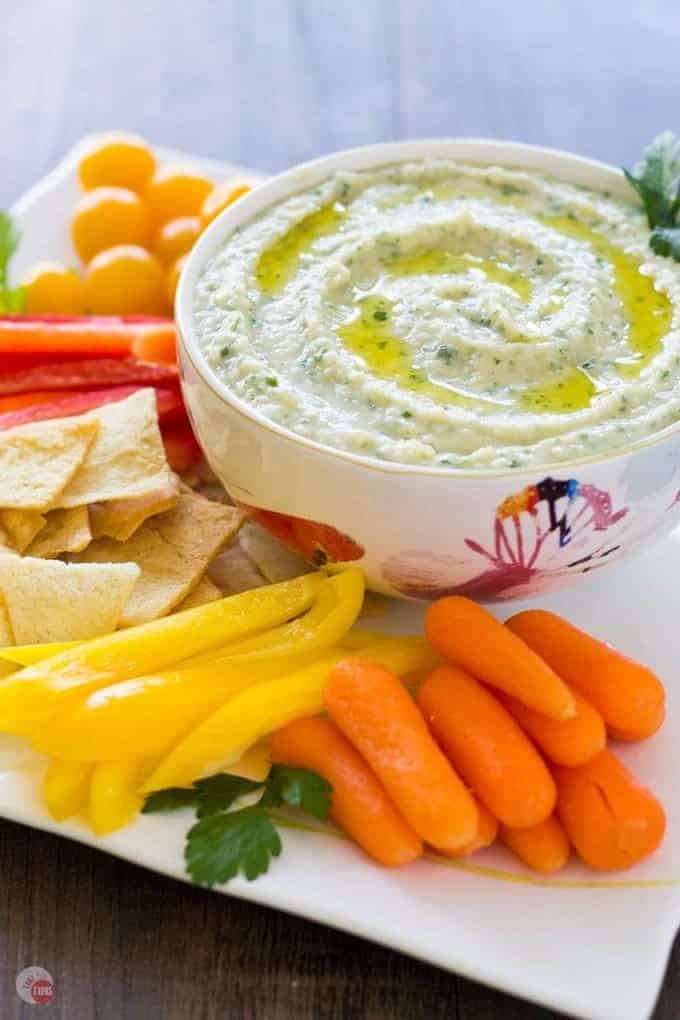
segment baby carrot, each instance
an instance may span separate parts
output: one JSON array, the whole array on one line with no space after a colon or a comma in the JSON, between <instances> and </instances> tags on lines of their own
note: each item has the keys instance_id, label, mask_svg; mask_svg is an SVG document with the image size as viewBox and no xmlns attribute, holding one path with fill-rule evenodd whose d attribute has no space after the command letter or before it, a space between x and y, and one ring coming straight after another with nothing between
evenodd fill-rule
<instances>
[{"instance_id":1,"label":"baby carrot","mask_svg":"<svg viewBox=\"0 0 680 1020\"><path fill-rule=\"evenodd\" d=\"M517 614L507 621L507 627L524 641L556 671L565 682L578 689L601 714L611 735L617 739L632 741L648 737L660 727L665 715L665 698L663 686L657 676L648 668L624 656L609 646L585 633L555 614L545 611L533 610Z\"/></svg>"},{"instance_id":2,"label":"baby carrot","mask_svg":"<svg viewBox=\"0 0 680 1020\"><path fill-rule=\"evenodd\" d=\"M638 784L626 767L609 750L605 750L587 764L574 769L556 768L554 772L558 790L557 812L570 840L585 863L595 869L605 871L624 869L631 866L654 851L661 843L665 830L665 815L662 806L650 792Z\"/></svg>"},{"instance_id":3,"label":"baby carrot","mask_svg":"<svg viewBox=\"0 0 680 1020\"><path fill-rule=\"evenodd\" d=\"M141 330L132 343L132 353L141 360L147 362L175 365L177 361L175 330L158 330Z\"/></svg>"},{"instance_id":4,"label":"baby carrot","mask_svg":"<svg viewBox=\"0 0 680 1020\"><path fill-rule=\"evenodd\" d=\"M175 339L175 328L172 320L131 321L115 316L88 316L53 320L24 317L15 318L2 316L0 320L0 353L5 354L61 354L64 360L72 360L66 356L104 354L108 357L127 356L136 345L146 350L152 346L170 348Z\"/></svg>"},{"instance_id":5,"label":"baby carrot","mask_svg":"<svg viewBox=\"0 0 680 1020\"><path fill-rule=\"evenodd\" d=\"M570 844L565 830L555 815L551 816L534 827L520 829L502 826L500 830L500 839L523 863L533 870L542 874L552 874L562 869L568 860L570 853Z\"/></svg>"},{"instance_id":6,"label":"baby carrot","mask_svg":"<svg viewBox=\"0 0 680 1020\"><path fill-rule=\"evenodd\" d=\"M566 685L545 662L481 606L464 597L452 596L435 601L428 609L425 620L426 634L431 644L449 660L477 678L508 693L540 713L559 720L570 718L575 712L572 695Z\"/></svg>"},{"instance_id":7,"label":"baby carrot","mask_svg":"<svg viewBox=\"0 0 680 1020\"><path fill-rule=\"evenodd\" d=\"M477 810L473 799L431 736L418 709L396 676L381 666L359 659L346 659L337 664L330 672L324 695L325 706L334 721L369 764L402 814L420 837L438 849L455 850L470 843L477 832Z\"/></svg>"},{"instance_id":8,"label":"baby carrot","mask_svg":"<svg viewBox=\"0 0 680 1020\"><path fill-rule=\"evenodd\" d=\"M572 718L562 721L550 719L530 709L512 697L499 693L498 698L501 703L547 758L555 764L574 767L585 763L605 748L606 740L606 729L601 715L581 694L572 690L576 711Z\"/></svg>"},{"instance_id":9,"label":"baby carrot","mask_svg":"<svg viewBox=\"0 0 680 1020\"><path fill-rule=\"evenodd\" d=\"M439 851L450 857L457 858L469 856L492 845L496 840L499 829L499 824L497 820L480 800L475 799L478 812L478 820L477 831L472 841L463 847L455 851Z\"/></svg>"},{"instance_id":10,"label":"baby carrot","mask_svg":"<svg viewBox=\"0 0 680 1020\"><path fill-rule=\"evenodd\" d=\"M417 698L419 706L435 737L454 766L475 794L500 822L517 827L533 826L546 819L554 809L556 794L554 782L543 760L526 735L490 692L468 674L452 665L436 668L421 686Z\"/></svg>"},{"instance_id":11,"label":"baby carrot","mask_svg":"<svg viewBox=\"0 0 680 1020\"><path fill-rule=\"evenodd\" d=\"M393 867L409 863L422 854L422 841L401 815L367 764L333 722L320 717L299 719L275 733L270 742L271 761L314 770L332 785L331 819L342 829L370 856L384 866Z\"/></svg>"}]
</instances>

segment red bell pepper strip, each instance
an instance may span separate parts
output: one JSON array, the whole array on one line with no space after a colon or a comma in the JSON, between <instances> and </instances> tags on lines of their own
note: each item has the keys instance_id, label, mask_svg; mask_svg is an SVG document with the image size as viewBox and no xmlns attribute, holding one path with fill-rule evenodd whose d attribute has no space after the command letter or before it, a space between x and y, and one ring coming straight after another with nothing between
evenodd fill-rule
<instances>
[{"instance_id":1,"label":"red bell pepper strip","mask_svg":"<svg viewBox=\"0 0 680 1020\"><path fill-rule=\"evenodd\" d=\"M92 319L64 321L44 321L19 319L0 318L0 354L40 353L69 355L96 352L112 356L129 355L135 342L145 340L148 344L153 338L156 343L169 345L174 342L175 328L172 322L114 322Z\"/></svg>"},{"instance_id":2,"label":"red bell pepper strip","mask_svg":"<svg viewBox=\"0 0 680 1020\"><path fill-rule=\"evenodd\" d=\"M130 360L130 351L92 351L57 353L33 352L5 354L0 351L0 376L5 376L11 373L23 371L27 369L52 365L60 364L67 360L71 363L75 361L110 360Z\"/></svg>"},{"instance_id":3,"label":"red bell pepper strip","mask_svg":"<svg viewBox=\"0 0 680 1020\"><path fill-rule=\"evenodd\" d=\"M180 473L187 470L194 465L202 460L203 456L202 451L189 425L177 427L162 428L162 437L165 449L166 457L171 468L176 472Z\"/></svg>"},{"instance_id":4,"label":"red bell pepper strip","mask_svg":"<svg viewBox=\"0 0 680 1020\"><path fill-rule=\"evenodd\" d=\"M191 428L185 406L179 389L169 389L165 387L157 387L156 391L159 423L165 427L169 426L174 427Z\"/></svg>"},{"instance_id":5,"label":"red bell pepper strip","mask_svg":"<svg viewBox=\"0 0 680 1020\"><path fill-rule=\"evenodd\" d=\"M107 389L70 393L66 397L50 403L43 403L9 412L0 415L0 430L6 429L31 422L74 416L94 409L103 405L121 400L144 388L143 386L120 386ZM157 388L156 392L159 421L173 421L185 414L180 393L176 390Z\"/></svg>"},{"instance_id":6,"label":"red bell pepper strip","mask_svg":"<svg viewBox=\"0 0 680 1020\"><path fill-rule=\"evenodd\" d=\"M4 374L0 363L0 396L42 390L91 389L98 386L110 387L116 385L140 384L173 386L178 382L177 369L172 365L142 363L131 359L118 360L110 359L94 359L88 360L63 362L53 365L29 367Z\"/></svg>"},{"instance_id":7,"label":"red bell pepper strip","mask_svg":"<svg viewBox=\"0 0 680 1020\"><path fill-rule=\"evenodd\" d=\"M54 403L72 395L70 390L33 390L31 391L4 396L0 396L0 415L25 408L50 403Z\"/></svg>"}]
</instances>

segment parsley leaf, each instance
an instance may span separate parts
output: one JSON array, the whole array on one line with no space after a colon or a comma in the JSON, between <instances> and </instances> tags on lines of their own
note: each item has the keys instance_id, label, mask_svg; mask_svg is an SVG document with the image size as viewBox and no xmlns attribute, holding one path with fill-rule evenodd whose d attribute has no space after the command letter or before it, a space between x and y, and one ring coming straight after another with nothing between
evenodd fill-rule
<instances>
[{"instance_id":1,"label":"parsley leaf","mask_svg":"<svg viewBox=\"0 0 680 1020\"><path fill-rule=\"evenodd\" d=\"M673 227L658 227L652 231L650 238L650 246L655 253L662 256L670 256L680 263L680 226Z\"/></svg>"},{"instance_id":2,"label":"parsley leaf","mask_svg":"<svg viewBox=\"0 0 680 1020\"><path fill-rule=\"evenodd\" d=\"M203 818L229 809L238 798L261 787L264 784L239 776L225 773L221 773L198 781L194 784L197 800L197 817Z\"/></svg>"},{"instance_id":3,"label":"parsley leaf","mask_svg":"<svg viewBox=\"0 0 680 1020\"><path fill-rule=\"evenodd\" d=\"M444 344L437 347L436 356L438 359L443 361L447 364L451 364L456 356L456 350L450 345Z\"/></svg>"},{"instance_id":4,"label":"parsley leaf","mask_svg":"<svg viewBox=\"0 0 680 1020\"><path fill-rule=\"evenodd\" d=\"M327 818L330 806L332 787L325 779L313 771L276 764L272 766L265 792L260 802L264 806L277 806L286 805L300 809L322 821Z\"/></svg>"},{"instance_id":5,"label":"parsley leaf","mask_svg":"<svg viewBox=\"0 0 680 1020\"><path fill-rule=\"evenodd\" d=\"M0 211L0 286L4 289L7 283L9 262L18 245L19 237L15 227L11 219L7 213Z\"/></svg>"},{"instance_id":6,"label":"parsley leaf","mask_svg":"<svg viewBox=\"0 0 680 1020\"><path fill-rule=\"evenodd\" d=\"M186 868L195 884L210 886L228 881L240 872L250 881L268 870L271 858L281 854L282 846L277 829L267 813L267 808L285 805L298 808L324 821L330 808L332 788L325 779L313 771L276 764L272 767L266 782L260 782L227 773L220 773L195 782L190 789L177 787L155 792L148 797L143 808L144 813L175 810L187 806L195 807L198 820L188 832L185 847ZM238 798L263 787L265 791L256 804L237 810L229 810Z\"/></svg>"},{"instance_id":7,"label":"parsley leaf","mask_svg":"<svg viewBox=\"0 0 680 1020\"><path fill-rule=\"evenodd\" d=\"M0 210L0 313L17 313L22 311L24 306L24 291L22 287L11 289L8 284L9 274L9 263L19 243L19 235L9 215Z\"/></svg>"},{"instance_id":8,"label":"parsley leaf","mask_svg":"<svg viewBox=\"0 0 680 1020\"><path fill-rule=\"evenodd\" d=\"M4 290L0 290L0 313L7 314L18 314L24 311L25 303L25 292L23 287L18 287L12 289L8 288Z\"/></svg>"},{"instance_id":9,"label":"parsley leaf","mask_svg":"<svg viewBox=\"0 0 680 1020\"><path fill-rule=\"evenodd\" d=\"M142 813L153 813L176 810L196 804L197 792L194 788L185 788L173 787L154 792L148 795L142 808Z\"/></svg>"},{"instance_id":10,"label":"parsley leaf","mask_svg":"<svg viewBox=\"0 0 680 1020\"><path fill-rule=\"evenodd\" d=\"M250 882L267 871L271 858L279 856L283 847L278 832L261 806L255 805L236 811L218 813L204 818L196 823L188 833L185 854L187 870L196 884L211 887L228 881L241 871Z\"/></svg>"},{"instance_id":11,"label":"parsley leaf","mask_svg":"<svg viewBox=\"0 0 680 1020\"><path fill-rule=\"evenodd\" d=\"M650 145L645 149L643 161L635 165L632 172L624 169L625 178L638 193L643 203L650 228L673 226L680 203L678 192L678 185L680 178L680 141L669 130L656 137Z\"/></svg>"},{"instance_id":12,"label":"parsley leaf","mask_svg":"<svg viewBox=\"0 0 680 1020\"><path fill-rule=\"evenodd\" d=\"M238 798L262 786L264 784L235 775L220 773L202 780L198 780L189 788L172 787L148 795L141 813L152 813L175 810L188 806L196 806L199 818L227 810Z\"/></svg>"}]
</instances>

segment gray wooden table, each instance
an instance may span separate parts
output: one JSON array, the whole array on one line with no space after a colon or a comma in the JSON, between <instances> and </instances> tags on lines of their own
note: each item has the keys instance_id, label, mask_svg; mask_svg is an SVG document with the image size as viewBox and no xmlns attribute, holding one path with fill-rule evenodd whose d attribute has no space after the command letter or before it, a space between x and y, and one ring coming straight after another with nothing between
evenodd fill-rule
<instances>
[{"instance_id":1,"label":"gray wooden table","mask_svg":"<svg viewBox=\"0 0 680 1020\"><path fill-rule=\"evenodd\" d=\"M6 205L45 171L84 133L116 127L134 130L157 142L271 171L334 149L392 138L463 135L509 138L566 148L618 164L634 162L645 143L666 126L680 131L680 4L667 0L335 0L0 0L0 146L0 206ZM57 982L57 998L45 1014L70 1020L247 1018L278 1020L367 1018L371 1020L539 1020L552 1014L352 938L265 909L226 900L164 880L90 850L8 824L0 825L0 1017L28 1017L33 1007L21 1005L13 990L17 971L30 963L48 967ZM680 1015L680 951L676 948L654 1020L676 1020Z\"/></svg>"}]
</instances>

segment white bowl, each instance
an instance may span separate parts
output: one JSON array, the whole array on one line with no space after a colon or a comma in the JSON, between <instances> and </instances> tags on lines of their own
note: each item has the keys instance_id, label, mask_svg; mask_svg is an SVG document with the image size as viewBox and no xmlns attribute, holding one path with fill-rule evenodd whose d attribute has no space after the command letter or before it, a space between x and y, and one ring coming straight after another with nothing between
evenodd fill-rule
<instances>
[{"instance_id":1,"label":"white bowl","mask_svg":"<svg viewBox=\"0 0 680 1020\"><path fill-rule=\"evenodd\" d=\"M430 598L456 592L491 601L523 597L570 583L587 572L603 567L674 527L680 504L680 424L644 441L605 455L529 470L451 470L379 462L303 438L270 421L233 395L211 370L196 341L192 321L194 287L205 265L234 229L269 206L326 179L338 170L355 170L423 158L446 158L535 169L574 184L630 195L620 170L561 151L476 138L388 143L345 151L304 164L263 183L219 216L193 248L181 277L176 302L180 365L187 408L208 461L235 501L249 508L260 522L315 563L358 561L373 589L405 597Z\"/></svg>"}]
</instances>

